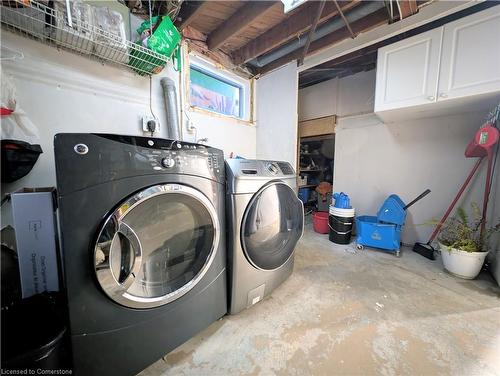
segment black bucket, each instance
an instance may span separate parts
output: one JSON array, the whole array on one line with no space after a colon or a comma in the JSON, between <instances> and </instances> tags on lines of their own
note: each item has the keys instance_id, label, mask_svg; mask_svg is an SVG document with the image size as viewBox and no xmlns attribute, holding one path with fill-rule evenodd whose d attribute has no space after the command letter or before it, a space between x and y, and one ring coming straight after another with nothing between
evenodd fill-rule
<instances>
[{"instance_id":1,"label":"black bucket","mask_svg":"<svg viewBox=\"0 0 500 376\"><path fill-rule=\"evenodd\" d=\"M349 244L351 238L354 220L354 209L342 209L330 207L329 224L329 240L337 244Z\"/></svg>"},{"instance_id":2,"label":"black bucket","mask_svg":"<svg viewBox=\"0 0 500 376\"><path fill-rule=\"evenodd\" d=\"M38 369L51 370L70 369L70 355L67 341L65 319L58 302L58 298L56 293L49 294L45 293L25 299L2 310L2 369L24 369L33 370Z\"/></svg>"}]
</instances>

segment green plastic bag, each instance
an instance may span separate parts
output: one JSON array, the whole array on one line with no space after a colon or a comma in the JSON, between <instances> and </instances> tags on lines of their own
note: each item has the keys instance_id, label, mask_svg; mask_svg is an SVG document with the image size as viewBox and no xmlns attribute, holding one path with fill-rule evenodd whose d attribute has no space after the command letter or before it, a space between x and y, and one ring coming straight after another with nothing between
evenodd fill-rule
<instances>
[{"instance_id":1,"label":"green plastic bag","mask_svg":"<svg viewBox=\"0 0 500 376\"><path fill-rule=\"evenodd\" d=\"M171 58L173 54L178 48L181 38L180 34L177 30L168 16L159 17L157 16L143 22L137 30L138 34L141 35L153 26L153 34L148 37L147 44L147 48L155 52L168 58ZM136 70L137 73L144 75L144 69L151 73L156 73L164 67L165 63L160 59L149 56L145 53L137 50L132 50L129 65ZM135 44L142 45L142 41L138 40ZM177 61L179 57L178 52L176 54ZM178 60L176 65L179 65Z\"/></svg>"},{"instance_id":2,"label":"green plastic bag","mask_svg":"<svg viewBox=\"0 0 500 376\"><path fill-rule=\"evenodd\" d=\"M181 40L181 36L168 16L163 16L160 22L159 17L153 17L151 21L154 25L153 29L153 33L149 38L147 42L147 47L153 51L165 56L171 57L175 49ZM137 31L140 35L150 27L150 22L149 20L142 23L140 27Z\"/></svg>"}]
</instances>

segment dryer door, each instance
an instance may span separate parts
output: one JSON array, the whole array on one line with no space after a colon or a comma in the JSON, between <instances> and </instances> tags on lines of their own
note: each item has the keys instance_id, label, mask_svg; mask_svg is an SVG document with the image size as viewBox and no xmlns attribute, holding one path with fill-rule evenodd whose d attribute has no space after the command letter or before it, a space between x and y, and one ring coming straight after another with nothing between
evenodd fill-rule
<instances>
[{"instance_id":1,"label":"dryer door","mask_svg":"<svg viewBox=\"0 0 500 376\"><path fill-rule=\"evenodd\" d=\"M150 308L166 304L184 295L195 286L207 271L212 262L219 243L219 223L214 206L202 193L190 187L178 184L167 184L150 187L125 200L105 221L98 235L94 255L95 268L97 279L105 293L116 302L128 307L137 308Z\"/></svg>"},{"instance_id":2,"label":"dryer door","mask_svg":"<svg viewBox=\"0 0 500 376\"><path fill-rule=\"evenodd\" d=\"M241 239L242 247L250 263L255 267L262 270L275 270L287 262L293 254L295 247L303 232L304 220L303 206L296 194L289 186L281 182L273 182L256 193L250 202L243 217L241 229Z\"/></svg>"}]
</instances>

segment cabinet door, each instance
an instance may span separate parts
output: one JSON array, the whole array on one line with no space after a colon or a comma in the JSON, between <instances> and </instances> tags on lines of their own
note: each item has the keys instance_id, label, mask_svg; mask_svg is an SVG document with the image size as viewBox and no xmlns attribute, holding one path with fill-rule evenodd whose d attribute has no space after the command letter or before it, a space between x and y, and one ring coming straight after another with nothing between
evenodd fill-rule
<instances>
[{"instance_id":1,"label":"cabinet door","mask_svg":"<svg viewBox=\"0 0 500 376\"><path fill-rule=\"evenodd\" d=\"M375 112L424 104L436 101L436 97L439 67L440 51L443 28L440 27L379 49L378 54L375 105Z\"/></svg>"},{"instance_id":2,"label":"cabinet door","mask_svg":"<svg viewBox=\"0 0 500 376\"><path fill-rule=\"evenodd\" d=\"M444 25L443 49L440 70L439 87L439 100L455 98L500 91L500 7L494 7Z\"/></svg>"}]
</instances>

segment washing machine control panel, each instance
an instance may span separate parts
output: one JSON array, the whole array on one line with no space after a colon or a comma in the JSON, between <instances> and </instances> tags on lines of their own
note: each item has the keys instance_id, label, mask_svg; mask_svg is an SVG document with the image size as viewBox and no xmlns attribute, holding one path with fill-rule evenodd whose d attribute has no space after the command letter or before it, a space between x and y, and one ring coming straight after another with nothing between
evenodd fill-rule
<instances>
[{"instance_id":1,"label":"washing machine control panel","mask_svg":"<svg viewBox=\"0 0 500 376\"><path fill-rule=\"evenodd\" d=\"M209 175L216 180L224 179L223 158L222 152L214 151L210 148L194 149L155 150L140 148L139 153L136 157L142 161L150 165L151 169L160 172L181 173L197 175Z\"/></svg>"},{"instance_id":2,"label":"washing machine control panel","mask_svg":"<svg viewBox=\"0 0 500 376\"><path fill-rule=\"evenodd\" d=\"M221 184L225 184L224 156L221 150L204 145L167 139L109 134L68 133L55 135L54 146L58 152L58 160L57 169L67 171L73 170L73 174L58 178L58 189L62 195L105 182L144 175L161 174L180 174L204 177L216 181Z\"/></svg>"},{"instance_id":3,"label":"washing machine control panel","mask_svg":"<svg viewBox=\"0 0 500 376\"><path fill-rule=\"evenodd\" d=\"M207 176L215 180L223 182L225 178L224 173L224 160L222 151L205 145L195 144L176 141L166 143L159 139L151 139L143 146L138 148L138 153L137 158L147 163L152 170L160 172L180 173Z\"/></svg>"},{"instance_id":4,"label":"washing machine control panel","mask_svg":"<svg viewBox=\"0 0 500 376\"><path fill-rule=\"evenodd\" d=\"M176 163L174 159L170 158L163 158L161 161L162 166L166 168L170 168L174 167Z\"/></svg>"}]
</instances>

